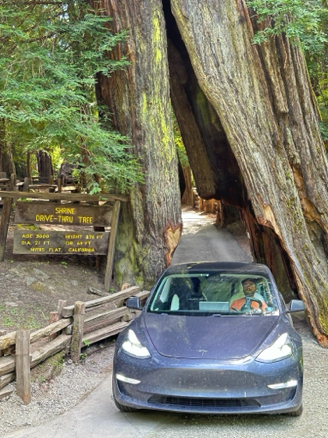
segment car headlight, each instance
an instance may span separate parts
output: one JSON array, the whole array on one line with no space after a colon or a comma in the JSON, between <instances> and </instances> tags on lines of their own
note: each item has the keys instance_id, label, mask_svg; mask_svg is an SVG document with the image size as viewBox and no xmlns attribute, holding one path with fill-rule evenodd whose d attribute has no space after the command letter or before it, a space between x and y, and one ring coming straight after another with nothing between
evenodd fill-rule
<instances>
[{"instance_id":1,"label":"car headlight","mask_svg":"<svg viewBox=\"0 0 328 438\"><path fill-rule=\"evenodd\" d=\"M265 349L260 353L256 359L257 361L266 362L274 362L279 361L288 357L292 355L292 350L293 352L292 346L287 333L285 333L278 337L278 338L272 345Z\"/></svg>"},{"instance_id":2,"label":"car headlight","mask_svg":"<svg viewBox=\"0 0 328 438\"><path fill-rule=\"evenodd\" d=\"M122 349L127 353L135 357L142 358L147 358L151 356L148 349L144 346L141 344L133 330L129 329L127 335L126 340L124 341L122 345Z\"/></svg>"}]
</instances>

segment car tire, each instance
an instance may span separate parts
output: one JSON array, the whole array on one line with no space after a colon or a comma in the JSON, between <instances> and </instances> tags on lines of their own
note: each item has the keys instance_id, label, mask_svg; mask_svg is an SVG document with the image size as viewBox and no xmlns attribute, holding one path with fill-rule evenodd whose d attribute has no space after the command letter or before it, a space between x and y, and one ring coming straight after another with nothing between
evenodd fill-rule
<instances>
[{"instance_id":1,"label":"car tire","mask_svg":"<svg viewBox=\"0 0 328 438\"><path fill-rule=\"evenodd\" d=\"M295 411L290 413L290 416L297 417L301 415L303 411L303 405L302 405Z\"/></svg>"},{"instance_id":2,"label":"car tire","mask_svg":"<svg viewBox=\"0 0 328 438\"><path fill-rule=\"evenodd\" d=\"M113 398L114 402L117 408L122 412L134 412L135 410L134 408L127 406L121 405L115 398L114 396Z\"/></svg>"}]
</instances>

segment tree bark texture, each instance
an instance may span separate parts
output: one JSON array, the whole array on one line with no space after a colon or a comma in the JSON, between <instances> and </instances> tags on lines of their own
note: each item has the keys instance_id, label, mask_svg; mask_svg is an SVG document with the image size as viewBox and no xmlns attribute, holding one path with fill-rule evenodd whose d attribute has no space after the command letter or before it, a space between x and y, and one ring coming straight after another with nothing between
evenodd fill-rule
<instances>
[{"instance_id":1,"label":"tree bark texture","mask_svg":"<svg viewBox=\"0 0 328 438\"><path fill-rule=\"evenodd\" d=\"M178 163L172 128L165 26L161 0L102 0L97 5L113 18L111 31L116 32L126 29L129 33L128 41L117 46L110 54L117 59L125 55L131 64L124 70L116 71L108 78L100 75L97 90L98 101L108 105L112 114L113 127L129 137L134 151L138 156L145 174L145 183L137 185L130 195L130 202L122 206L121 219L118 230L115 258L115 280L118 284L135 282L146 287L153 285L156 278L170 262L172 254L179 240L182 228L180 206L180 194L178 176Z\"/></svg>"},{"instance_id":2,"label":"tree bark texture","mask_svg":"<svg viewBox=\"0 0 328 438\"><path fill-rule=\"evenodd\" d=\"M242 175L250 205L242 205L244 218L251 233L254 249L259 238L255 232L260 232L267 246L271 246L269 235L280 247L289 273L308 309L313 331L322 345L328 346L328 274L327 263L328 199L327 195L328 169L323 145L318 128L318 112L309 81L304 57L296 47L291 46L283 36L271 40L260 47L251 43L257 24L251 18L243 0L210 0L202 3L197 0L171 0L171 8L200 87L217 114Z\"/></svg>"},{"instance_id":3,"label":"tree bark texture","mask_svg":"<svg viewBox=\"0 0 328 438\"><path fill-rule=\"evenodd\" d=\"M189 166L182 168L183 174L183 178L185 182L185 184L184 191L180 194L182 195L181 199L181 203L192 207L194 206L194 195L191 178L191 170Z\"/></svg>"},{"instance_id":4,"label":"tree bark texture","mask_svg":"<svg viewBox=\"0 0 328 438\"><path fill-rule=\"evenodd\" d=\"M4 172L8 175L16 173L15 166L13 158L13 156L11 148L6 139L6 128L5 121L4 119L0 119L0 172Z\"/></svg>"},{"instance_id":5,"label":"tree bark texture","mask_svg":"<svg viewBox=\"0 0 328 438\"><path fill-rule=\"evenodd\" d=\"M43 150L39 150L36 154L38 167L38 172L40 180L40 182L43 182L48 183L51 176L53 176L53 169L52 164L51 157L47 152Z\"/></svg>"}]
</instances>

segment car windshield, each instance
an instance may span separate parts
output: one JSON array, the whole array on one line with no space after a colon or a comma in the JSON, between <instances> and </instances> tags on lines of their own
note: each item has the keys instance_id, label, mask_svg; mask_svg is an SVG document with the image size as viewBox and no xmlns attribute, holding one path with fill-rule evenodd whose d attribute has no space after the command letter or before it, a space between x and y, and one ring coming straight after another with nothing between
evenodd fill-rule
<instances>
[{"instance_id":1,"label":"car windshield","mask_svg":"<svg viewBox=\"0 0 328 438\"><path fill-rule=\"evenodd\" d=\"M175 314L220 315L266 315L279 314L278 307L269 279L261 275L240 273L183 273L168 275L162 278L156 289L148 306L147 312Z\"/></svg>"}]
</instances>

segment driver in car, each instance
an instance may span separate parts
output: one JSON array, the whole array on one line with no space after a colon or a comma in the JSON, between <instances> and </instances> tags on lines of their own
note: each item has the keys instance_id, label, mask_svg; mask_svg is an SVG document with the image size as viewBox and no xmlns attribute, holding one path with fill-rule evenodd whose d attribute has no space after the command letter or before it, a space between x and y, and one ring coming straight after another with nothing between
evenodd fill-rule
<instances>
[{"instance_id":1,"label":"driver in car","mask_svg":"<svg viewBox=\"0 0 328 438\"><path fill-rule=\"evenodd\" d=\"M242 311L255 310L264 312L268 305L264 302L263 297L256 293L256 286L255 282L250 279L246 279L241 282L243 290L244 296L240 296L231 302L229 309L231 310Z\"/></svg>"}]
</instances>

